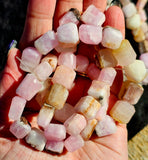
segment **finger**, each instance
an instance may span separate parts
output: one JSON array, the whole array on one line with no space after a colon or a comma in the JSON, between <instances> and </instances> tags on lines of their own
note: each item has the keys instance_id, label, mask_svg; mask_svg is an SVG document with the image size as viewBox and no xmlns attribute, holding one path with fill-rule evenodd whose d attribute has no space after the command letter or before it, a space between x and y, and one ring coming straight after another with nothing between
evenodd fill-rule
<instances>
[{"instance_id":1,"label":"finger","mask_svg":"<svg viewBox=\"0 0 148 160\"><path fill-rule=\"evenodd\" d=\"M27 11L27 15L24 29L20 42L20 49L24 49L26 46L31 45L32 45L33 41L40 36L49 30L53 29L52 28L54 11L55 10L56 0L29 0L28 8Z\"/></svg>"},{"instance_id":2,"label":"finger","mask_svg":"<svg viewBox=\"0 0 148 160\"><path fill-rule=\"evenodd\" d=\"M88 6L92 4L96 6L100 11L104 12L106 8L107 2L107 0L83 0L83 11L87 9Z\"/></svg>"},{"instance_id":3,"label":"finger","mask_svg":"<svg viewBox=\"0 0 148 160\"><path fill-rule=\"evenodd\" d=\"M104 26L107 26L108 25L113 27L121 31L124 38L125 36L125 24L124 15L120 7L116 6L110 6L112 7L108 7L110 8L105 12L106 20L104 24Z\"/></svg>"},{"instance_id":4,"label":"finger","mask_svg":"<svg viewBox=\"0 0 148 160\"><path fill-rule=\"evenodd\" d=\"M9 51L8 56L7 63L4 69L2 74L2 78L0 82L0 99L8 90L12 90L9 92L12 94L14 93L14 88L12 89L12 86L15 85L16 87L16 83L20 83L19 82L23 76L23 72L19 69L19 60L18 62L17 57L20 57L21 54L19 50L15 48L14 48Z\"/></svg>"},{"instance_id":5,"label":"finger","mask_svg":"<svg viewBox=\"0 0 148 160\"><path fill-rule=\"evenodd\" d=\"M81 13L82 9L83 0L58 0L57 3L57 4L54 17L54 27L55 31L56 29L59 25L59 21L60 17L70 9L73 8L77 8Z\"/></svg>"}]
</instances>

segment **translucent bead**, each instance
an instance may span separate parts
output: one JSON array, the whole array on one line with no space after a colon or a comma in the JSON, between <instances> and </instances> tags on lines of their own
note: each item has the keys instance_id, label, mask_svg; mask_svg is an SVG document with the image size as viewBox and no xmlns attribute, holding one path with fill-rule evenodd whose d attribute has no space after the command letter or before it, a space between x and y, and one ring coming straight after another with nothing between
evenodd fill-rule
<instances>
[{"instance_id":1,"label":"translucent bead","mask_svg":"<svg viewBox=\"0 0 148 160\"><path fill-rule=\"evenodd\" d=\"M148 69L148 52L146 53L144 53L140 55L139 59L143 61L147 69Z\"/></svg>"},{"instance_id":2,"label":"translucent bead","mask_svg":"<svg viewBox=\"0 0 148 160\"><path fill-rule=\"evenodd\" d=\"M145 6L147 2L147 0L138 0L136 4L137 9L139 10L144 9Z\"/></svg>"},{"instance_id":3,"label":"translucent bead","mask_svg":"<svg viewBox=\"0 0 148 160\"><path fill-rule=\"evenodd\" d=\"M134 35L134 40L137 42L141 42L145 40L145 35L141 27L138 28L132 31L133 37Z\"/></svg>"},{"instance_id":4,"label":"translucent bead","mask_svg":"<svg viewBox=\"0 0 148 160\"><path fill-rule=\"evenodd\" d=\"M88 69L89 62L88 58L86 56L80 55L76 55L76 71L77 71L81 73L86 73L87 67Z\"/></svg>"}]
</instances>

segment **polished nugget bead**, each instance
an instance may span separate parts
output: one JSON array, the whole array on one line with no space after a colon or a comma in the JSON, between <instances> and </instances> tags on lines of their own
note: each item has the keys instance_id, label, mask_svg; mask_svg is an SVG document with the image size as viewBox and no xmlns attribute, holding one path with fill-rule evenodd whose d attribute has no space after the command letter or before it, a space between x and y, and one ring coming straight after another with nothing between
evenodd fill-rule
<instances>
[{"instance_id":1,"label":"polished nugget bead","mask_svg":"<svg viewBox=\"0 0 148 160\"><path fill-rule=\"evenodd\" d=\"M51 123L45 128L44 133L44 134L47 140L52 141L61 141L65 139L66 137L66 130L64 125L60 124L57 124Z\"/></svg>"},{"instance_id":2,"label":"polished nugget bead","mask_svg":"<svg viewBox=\"0 0 148 160\"><path fill-rule=\"evenodd\" d=\"M105 19L105 16L103 12L102 12L97 8L93 5L90 5L84 12L81 16L81 20L86 24L88 24L97 26L101 25L100 26L104 23Z\"/></svg>"},{"instance_id":3,"label":"polished nugget bead","mask_svg":"<svg viewBox=\"0 0 148 160\"><path fill-rule=\"evenodd\" d=\"M47 103L47 104L52 106L56 108L56 109L60 109L63 108L64 105L67 99L69 93L67 89L63 86L59 84L56 83L52 85L47 96L45 103Z\"/></svg>"},{"instance_id":4,"label":"polished nugget bead","mask_svg":"<svg viewBox=\"0 0 148 160\"><path fill-rule=\"evenodd\" d=\"M40 81L34 76L36 75L31 74L27 74L20 84L19 85L17 89L16 90L16 94L29 101L30 100L37 94L42 87L42 85Z\"/></svg>"},{"instance_id":5,"label":"polished nugget bead","mask_svg":"<svg viewBox=\"0 0 148 160\"><path fill-rule=\"evenodd\" d=\"M132 31L133 37L136 42L141 42L145 40L145 35L141 27L138 28Z\"/></svg>"},{"instance_id":6,"label":"polished nugget bead","mask_svg":"<svg viewBox=\"0 0 148 160\"><path fill-rule=\"evenodd\" d=\"M147 2L147 0L138 0L136 4L137 9L139 10L144 9L145 6Z\"/></svg>"},{"instance_id":7,"label":"polished nugget bead","mask_svg":"<svg viewBox=\"0 0 148 160\"><path fill-rule=\"evenodd\" d=\"M112 50L113 52L113 54L116 59L118 63L118 65L125 66L131 64L136 58L136 54L133 48L128 40L124 39L125 40L122 40L120 47L117 49Z\"/></svg>"},{"instance_id":8,"label":"polished nugget bead","mask_svg":"<svg viewBox=\"0 0 148 160\"><path fill-rule=\"evenodd\" d=\"M141 54L148 52L148 40L145 40L143 41L139 43L138 42L139 46L138 45L139 48L140 55Z\"/></svg>"},{"instance_id":9,"label":"polished nugget bead","mask_svg":"<svg viewBox=\"0 0 148 160\"><path fill-rule=\"evenodd\" d=\"M67 47L66 48L61 44L60 44L54 49L59 53L68 52L72 52L73 53L77 51L77 46Z\"/></svg>"},{"instance_id":10,"label":"polished nugget bead","mask_svg":"<svg viewBox=\"0 0 148 160\"><path fill-rule=\"evenodd\" d=\"M68 89L69 90L71 89L76 75L76 72L72 69L66 66L62 65L61 65L57 67L54 74L52 78L52 82L54 83L58 83L62 85Z\"/></svg>"},{"instance_id":11,"label":"polished nugget bead","mask_svg":"<svg viewBox=\"0 0 148 160\"><path fill-rule=\"evenodd\" d=\"M83 114L87 119L91 119L95 118L97 112L100 108L100 103L91 96L87 96L83 97L79 100L75 106L75 110L79 113Z\"/></svg>"},{"instance_id":12,"label":"polished nugget bead","mask_svg":"<svg viewBox=\"0 0 148 160\"><path fill-rule=\"evenodd\" d=\"M57 36L54 31L49 30L49 31L44 34L39 38L36 40L35 40L34 44L37 49L41 54L46 55L48 53L58 45L58 41Z\"/></svg>"},{"instance_id":13,"label":"polished nugget bead","mask_svg":"<svg viewBox=\"0 0 148 160\"><path fill-rule=\"evenodd\" d=\"M89 140L94 131L95 128L97 124L97 120L95 119L91 119L93 120L88 120L87 123L86 127L84 128L80 134L84 140Z\"/></svg>"},{"instance_id":14,"label":"polished nugget bead","mask_svg":"<svg viewBox=\"0 0 148 160\"><path fill-rule=\"evenodd\" d=\"M121 43L123 39L122 33L118 30L114 28L110 27L105 27L103 30L102 36L102 40L101 43L104 47L112 49L116 49L119 48Z\"/></svg>"},{"instance_id":15,"label":"polished nugget bead","mask_svg":"<svg viewBox=\"0 0 148 160\"><path fill-rule=\"evenodd\" d=\"M82 73L86 73L87 69L89 65L89 61L87 57L82 55L76 55L76 71Z\"/></svg>"},{"instance_id":16,"label":"polished nugget bead","mask_svg":"<svg viewBox=\"0 0 148 160\"><path fill-rule=\"evenodd\" d=\"M32 147L40 151L43 151L44 148L46 143L46 139L42 131L36 128L32 128L28 135L27 135L25 139L26 141L26 143L30 144Z\"/></svg>"},{"instance_id":17,"label":"polished nugget bead","mask_svg":"<svg viewBox=\"0 0 148 160\"><path fill-rule=\"evenodd\" d=\"M130 0L120 0L121 4L124 6L130 3Z\"/></svg>"},{"instance_id":18,"label":"polished nugget bead","mask_svg":"<svg viewBox=\"0 0 148 160\"><path fill-rule=\"evenodd\" d=\"M138 11L138 12L140 16L141 20L141 22L146 22L147 18L147 15L145 10L143 9L141 10Z\"/></svg>"},{"instance_id":19,"label":"polished nugget bead","mask_svg":"<svg viewBox=\"0 0 148 160\"><path fill-rule=\"evenodd\" d=\"M18 96L14 96L16 97L13 97L11 102L10 109L8 115L9 118L13 120L19 120L23 112L24 108L26 104L26 100L23 98Z\"/></svg>"},{"instance_id":20,"label":"polished nugget bead","mask_svg":"<svg viewBox=\"0 0 148 160\"><path fill-rule=\"evenodd\" d=\"M95 45L99 44L102 40L102 27L100 26L95 26L86 24L82 24L81 26L80 24L79 31L79 37L81 41L87 44Z\"/></svg>"},{"instance_id":21,"label":"polished nugget bead","mask_svg":"<svg viewBox=\"0 0 148 160\"><path fill-rule=\"evenodd\" d=\"M67 119L64 123L65 129L66 127L66 132L70 135L76 136L76 135L80 134L80 133L85 127L87 122L86 121L85 117L83 115L76 113L75 113Z\"/></svg>"},{"instance_id":22,"label":"polished nugget bead","mask_svg":"<svg viewBox=\"0 0 148 160\"><path fill-rule=\"evenodd\" d=\"M41 57L42 55L38 52L36 48L32 47L28 47L24 49L22 53L20 67L23 71L30 72L32 72L34 68L38 65L41 59Z\"/></svg>"},{"instance_id":23,"label":"polished nugget bead","mask_svg":"<svg viewBox=\"0 0 148 160\"><path fill-rule=\"evenodd\" d=\"M57 30L57 34L58 40L61 45L62 46L66 48L73 47L77 45L79 41L78 31L77 26L76 24L70 22L70 23L65 24L58 27Z\"/></svg>"},{"instance_id":24,"label":"polished nugget bead","mask_svg":"<svg viewBox=\"0 0 148 160\"><path fill-rule=\"evenodd\" d=\"M52 119L54 114L55 108L51 106L44 104L42 108L40 110L37 118L37 122L40 127L44 128L48 126Z\"/></svg>"},{"instance_id":25,"label":"polished nugget bead","mask_svg":"<svg viewBox=\"0 0 148 160\"><path fill-rule=\"evenodd\" d=\"M148 70L148 52L146 53L144 53L140 55L139 59L143 61L145 65L145 66Z\"/></svg>"},{"instance_id":26,"label":"polished nugget bead","mask_svg":"<svg viewBox=\"0 0 148 160\"><path fill-rule=\"evenodd\" d=\"M126 101L122 100L118 100L114 105L112 109L111 109L109 113L113 119L121 123L125 123L124 124L128 123L131 119L135 112L135 110L134 106L130 104Z\"/></svg>"},{"instance_id":27,"label":"polished nugget bead","mask_svg":"<svg viewBox=\"0 0 148 160\"><path fill-rule=\"evenodd\" d=\"M116 132L117 128L117 127L114 121L110 116L106 115L105 118L103 118L100 122L99 120L95 128L96 133L98 137L101 137L110 135Z\"/></svg>"},{"instance_id":28,"label":"polished nugget bead","mask_svg":"<svg viewBox=\"0 0 148 160\"><path fill-rule=\"evenodd\" d=\"M139 60L135 60L135 61L127 66L124 67L125 73L125 74L129 81L130 80L135 82L139 82L138 83L142 81L146 76L146 68L143 61Z\"/></svg>"},{"instance_id":29,"label":"polished nugget bead","mask_svg":"<svg viewBox=\"0 0 148 160\"><path fill-rule=\"evenodd\" d=\"M17 138L19 139L23 139L31 130L31 128L27 121L23 116L21 119L15 121L10 125L10 129L9 129L12 134Z\"/></svg>"},{"instance_id":30,"label":"polished nugget bead","mask_svg":"<svg viewBox=\"0 0 148 160\"><path fill-rule=\"evenodd\" d=\"M73 152L77 150L78 149L79 149L84 146L84 142L83 138L79 135L75 136L70 136L64 141L64 145L68 152Z\"/></svg>"}]
</instances>

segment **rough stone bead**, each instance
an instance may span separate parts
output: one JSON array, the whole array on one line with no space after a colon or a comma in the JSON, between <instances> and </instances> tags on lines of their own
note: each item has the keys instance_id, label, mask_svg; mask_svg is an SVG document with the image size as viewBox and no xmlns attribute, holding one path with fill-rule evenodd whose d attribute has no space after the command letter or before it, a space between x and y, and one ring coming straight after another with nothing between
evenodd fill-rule
<instances>
[{"instance_id":1,"label":"rough stone bead","mask_svg":"<svg viewBox=\"0 0 148 160\"><path fill-rule=\"evenodd\" d=\"M22 53L20 67L23 71L30 72L32 72L34 68L38 65L41 59L41 57L42 55L38 52L36 48L32 47L28 47L24 49Z\"/></svg>"},{"instance_id":2,"label":"rough stone bead","mask_svg":"<svg viewBox=\"0 0 148 160\"><path fill-rule=\"evenodd\" d=\"M131 17L133 16L133 15L137 13L137 11L136 7L134 3L129 3L126 5L124 5L122 9L124 13L125 17L128 17L126 18Z\"/></svg>"},{"instance_id":3,"label":"rough stone bead","mask_svg":"<svg viewBox=\"0 0 148 160\"><path fill-rule=\"evenodd\" d=\"M79 31L79 37L81 41L87 44L95 45L99 44L102 40L102 27L100 26L95 26L86 24L82 24L81 26L80 24Z\"/></svg>"},{"instance_id":4,"label":"rough stone bead","mask_svg":"<svg viewBox=\"0 0 148 160\"><path fill-rule=\"evenodd\" d=\"M118 63L118 65L125 66L130 64L133 63L136 58L136 54L134 50L129 41L125 39L126 40L122 40L120 47L117 49L112 50L113 52L113 54L116 59Z\"/></svg>"},{"instance_id":5,"label":"rough stone bead","mask_svg":"<svg viewBox=\"0 0 148 160\"><path fill-rule=\"evenodd\" d=\"M95 128L97 124L97 120L95 119L91 119L93 120L88 120L87 123L86 127L82 130L81 134L80 134L84 140L89 140L94 131Z\"/></svg>"},{"instance_id":6,"label":"rough stone bead","mask_svg":"<svg viewBox=\"0 0 148 160\"><path fill-rule=\"evenodd\" d=\"M60 109L63 108L64 105L67 99L69 93L67 89L63 86L59 84L56 83L52 85L47 96L45 103L47 103L47 104L52 106L56 108L56 109Z\"/></svg>"},{"instance_id":7,"label":"rough stone bead","mask_svg":"<svg viewBox=\"0 0 148 160\"><path fill-rule=\"evenodd\" d=\"M40 81L36 79L38 78L34 77L36 76L32 74L27 74L20 84L16 90L16 94L29 101L30 100L37 94L42 87L42 85Z\"/></svg>"},{"instance_id":8,"label":"rough stone bead","mask_svg":"<svg viewBox=\"0 0 148 160\"><path fill-rule=\"evenodd\" d=\"M26 104L26 100L23 98L18 96L14 96L16 97L13 97L11 102L10 109L8 115L9 119L15 120L19 120L23 112L24 108Z\"/></svg>"},{"instance_id":9,"label":"rough stone bead","mask_svg":"<svg viewBox=\"0 0 148 160\"><path fill-rule=\"evenodd\" d=\"M118 30L114 28L110 27L105 27L103 30L102 36L102 40L101 43L104 47L112 49L116 49L119 48L121 43L123 39L122 33Z\"/></svg>"},{"instance_id":10,"label":"rough stone bead","mask_svg":"<svg viewBox=\"0 0 148 160\"><path fill-rule=\"evenodd\" d=\"M17 138L19 139L23 139L31 130L31 128L27 121L23 116L20 120L17 120L13 122L10 126L10 129L9 129L12 134Z\"/></svg>"},{"instance_id":11,"label":"rough stone bead","mask_svg":"<svg viewBox=\"0 0 148 160\"><path fill-rule=\"evenodd\" d=\"M143 61L147 69L148 69L148 52L146 53L144 53L140 55L139 59Z\"/></svg>"},{"instance_id":12,"label":"rough stone bead","mask_svg":"<svg viewBox=\"0 0 148 160\"><path fill-rule=\"evenodd\" d=\"M62 141L57 141L59 142L55 141L47 141L45 148L46 150L56 153L61 154L63 152L64 146L64 142Z\"/></svg>"},{"instance_id":13,"label":"rough stone bead","mask_svg":"<svg viewBox=\"0 0 148 160\"><path fill-rule=\"evenodd\" d=\"M75 113L74 107L71 105L67 103L65 103L63 108L59 110L55 110L54 119L59 121L63 123L71 116Z\"/></svg>"},{"instance_id":14,"label":"rough stone bead","mask_svg":"<svg viewBox=\"0 0 148 160\"><path fill-rule=\"evenodd\" d=\"M40 130L36 128L32 128L28 135L27 135L25 139L28 144L29 144L36 149L40 151L43 151L44 148L46 143L46 138L44 136L43 132Z\"/></svg>"},{"instance_id":15,"label":"rough stone bead","mask_svg":"<svg viewBox=\"0 0 148 160\"><path fill-rule=\"evenodd\" d=\"M77 25L75 24L70 22L70 23L65 24L60 26L57 28L57 32L58 40L61 45L62 46L66 48L72 47L76 46L79 42L79 39Z\"/></svg>"},{"instance_id":16,"label":"rough stone bead","mask_svg":"<svg viewBox=\"0 0 148 160\"><path fill-rule=\"evenodd\" d=\"M64 141L64 145L68 152L73 152L80 148L84 146L84 142L83 138L79 135L75 136L70 136Z\"/></svg>"},{"instance_id":17,"label":"rough stone bead","mask_svg":"<svg viewBox=\"0 0 148 160\"><path fill-rule=\"evenodd\" d=\"M71 52L64 52L66 53L61 53L58 58L58 65L64 65L72 69L75 69L76 67L76 56Z\"/></svg>"},{"instance_id":18,"label":"rough stone bead","mask_svg":"<svg viewBox=\"0 0 148 160\"><path fill-rule=\"evenodd\" d=\"M132 31L133 37L134 35L134 40L137 42L141 42L145 40L145 35L141 27L138 28Z\"/></svg>"},{"instance_id":19,"label":"rough stone bead","mask_svg":"<svg viewBox=\"0 0 148 160\"><path fill-rule=\"evenodd\" d=\"M114 121L110 116L106 115L105 118L98 122L95 128L96 133L98 136L99 137L107 136L112 134L116 132L117 128L117 127Z\"/></svg>"},{"instance_id":20,"label":"rough stone bead","mask_svg":"<svg viewBox=\"0 0 148 160\"><path fill-rule=\"evenodd\" d=\"M76 55L76 71L82 73L86 73L87 69L89 65L89 61L87 57L82 55Z\"/></svg>"},{"instance_id":21,"label":"rough stone bead","mask_svg":"<svg viewBox=\"0 0 148 160\"><path fill-rule=\"evenodd\" d=\"M84 12L81 16L81 19L84 23L92 25L99 26L100 24L100 26L104 23L105 19L105 16L103 12L102 12L97 8L93 5L90 5Z\"/></svg>"},{"instance_id":22,"label":"rough stone bead","mask_svg":"<svg viewBox=\"0 0 148 160\"><path fill-rule=\"evenodd\" d=\"M87 122L86 121L85 117L83 115L76 113L75 112L72 116L67 119L64 123L65 129L66 127L66 132L70 135L71 135L75 136L80 134L80 133L85 127Z\"/></svg>"},{"instance_id":23,"label":"rough stone bead","mask_svg":"<svg viewBox=\"0 0 148 160\"><path fill-rule=\"evenodd\" d=\"M122 100L118 100L114 105L112 109L111 109L109 113L113 119L114 119L119 122L124 124L128 123L134 114L135 113L135 109L133 105L130 104L126 101Z\"/></svg>"},{"instance_id":24,"label":"rough stone bead","mask_svg":"<svg viewBox=\"0 0 148 160\"><path fill-rule=\"evenodd\" d=\"M41 108L37 118L37 122L40 127L44 128L48 126L52 119L54 115L55 108L51 106L44 104L42 108Z\"/></svg>"},{"instance_id":25,"label":"rough stone bead","mask_svg":"<svg viewBox=\"0 0 148 160\"><path fill-rule=\"evenodd\" d=\"M52 141L61 141L65 139L66 137L66 130L64 125L60 124L55 124L51 123L45 128L44 133L44 134L47 140Z\"/></svg>"},{"instance_id":26,"label":"rough stone bead","mask_svg":"<svg viewBox=\"0 0 148 160\"><path fill-rule=\"evenodd\" d=\"M35 40L34 44L37 49L41 54L45 55L53 49L58 45L58 41L57 36L54 31L49 30L49 31L42 35L41 37L36 40Z\"/></svg>"},{"instance_id":27,"label":"rough stone bead","mask_svg":"<svg viewBox=\"0 0 148 160\"><path fill-rule=\"evenodd\" d=\"M146 68L143 61L139 60L135 60L135 61L127 66L124 67L125 73L125 74L129 81L130 80L135 82L139 82L138 83L142 81L146 76Z\"/></svg>"},{"instance_id":28,"label":"rough stone bead","mask_svg":"<svg viewBox=\"0 0 148 160\"><path fill-rule=\"evenodd\" d=\"M141 23L141 19L139 14L137 14L133 15L133 16L126 19L126 27L129 29L133 30L140 27Z\"/></svg>"},{"instance_id":29,"label":"rough stone bead","mask_svg":"<svg viewBox=\"0 0 148 160\"><path fill-rule=\"evenodd\" d=\"M100 103L91 96L86 96L84 97L83 97L79 100L75 106L75 110L79 113L83 114L87 119L94 119L98 110L100 109Z\"/></svg>"},{"instance_id":30,"label":"rough stone bead","mask_svg":"<svg viewBox=\"0 0 148 160\"><path fill-rule=\"evenodd\" d=\"M68 89L69 91L72 87L72 85L74 81L76 74L76 72L70 68L66 66L62 65L61 65L57 67L55 72L52 78L52 82L54 83L58 83L62 85Z\"/></svg>"},{"instance_id":31,"label":"rough stone bead","mask_svg":"<svg viewBox=\"0 0 148 160\"><path fill-rule=\"evenodd\" d=\"M49 63L52 68L52 69L54 72L57 66L57 56L49 53L49 54L44 57L41 61L42 62L44 62L45 61Z\"/></svg>"}]
</instances>

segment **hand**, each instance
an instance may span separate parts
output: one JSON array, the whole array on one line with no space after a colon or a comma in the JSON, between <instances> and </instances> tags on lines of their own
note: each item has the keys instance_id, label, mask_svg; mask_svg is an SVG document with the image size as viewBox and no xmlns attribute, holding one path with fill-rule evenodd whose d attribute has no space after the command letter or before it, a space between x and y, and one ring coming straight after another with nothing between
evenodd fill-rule
<instances>
[{"instance_id":1,"label":"hand","mask_svg":"<svg viewBox=\"0 0 148 160\"><path fill-rule=\"evenodd\" d=\"M117 132L112 135L100 138L93 138L89 141L86 141L84 147L72 153L66 153L58 156L49 154L45 152L39 152L31 148L25 144L24 140L17 140L10 134L9 130L8 111L10 106L11 98L15 95L15 91L18 85L23 77L23 72L20 71L19 67L19 63L16 58L16 56L20 56L20 51L17 49L11 49L8 56L7 64L3 72L0 84L0 139L0 159L8 160L33 159L60 160L109 160L128 160L127 145L127 130L125 125L117 124ZM28 46L32 45L33 41L46 32L50 29L56 30L58 23L59 18L67 11L71 8L76 8L80 11L84 10L92 3L101 10L104 11L106 6L106 0L70 0L72 1L64 0L46 0L30 0L29 2L26 21L24 31L22 37L20 41L20 48L21 50ZM110 12L111 13L108 20L117 27L122 30L124 35L124 18L116 14L116 10ZM33 126L36 126L36 114L27 112L27 117Z\"/></svg>"}]
</instances>

